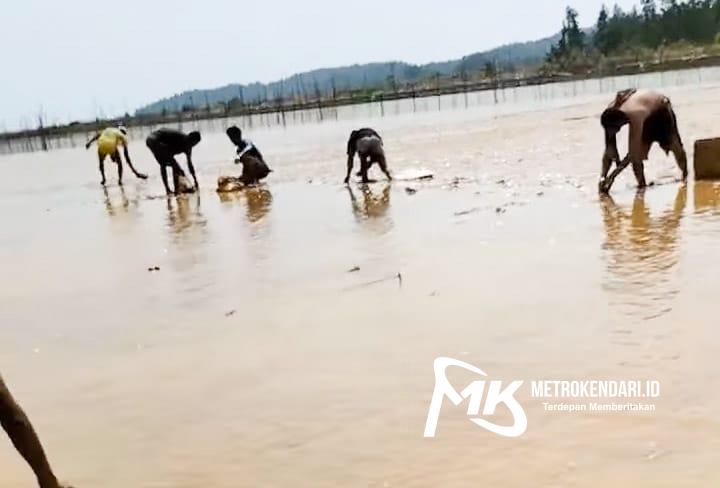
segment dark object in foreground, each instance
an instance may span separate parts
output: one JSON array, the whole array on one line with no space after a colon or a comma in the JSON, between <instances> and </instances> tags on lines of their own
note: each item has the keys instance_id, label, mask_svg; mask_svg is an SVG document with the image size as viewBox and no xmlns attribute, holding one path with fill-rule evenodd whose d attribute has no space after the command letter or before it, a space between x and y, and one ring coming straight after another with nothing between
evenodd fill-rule
<instances>
[{"instance_id":1,"label":"dark object in foreground","mask_svg":"<svg viewBox=\"0 0 720 488\"><path fill-rule=\"evenodd\" d=\"M347 144L347 173L343 183L348 184L354 164L354 157L357 152L361 165L360 174L363 183L369 183L368 172L373 164L377 163L390 181L392 177L388 170L382 139L376 131L370 128L363 128L358 130L352 131Z\"/></svg>"},{"instance_id":2,"label":"dark object in foreground","mask_svg":"<svg viewBox=\"0 0 720 488\"><path fill-rule=\"evenodd\" d=\"M720 138L715 138L711 139L696 140L694 148L694 164L695 178L700 180L705 179L720 179Z\"/></svg>"},{"instance_id":3,"label":"dark object in foreground","mask_svg":"<svg viewBox=\"0 0 720 488\"><path fill-rule=\"evenodd\" d=\"M199 187L192 159L192 149L202 140L199 132L184 133L174 129L160 129L150 134L146 141L147 146L151 151L160 166L162 178L167 194L180 193L190 193ZM186 157L188 168L193 178L195 187L191 190L181 179L187 176L174 157L183 153ZM174 191L171 191L168 184L167 173L168 168L173 169L173 177Z\"/></svg>"},{"instance_id":4,"label":"dark object in foreground","mask_svg":"<svg viewBox=\"0 0 720 488\"><path fill-rule=\"evenodd\" d=\"M647 187L644 172L644 163L648 158L649 151L653 143L657 142L666 153L672 151L685 181L688 175L686 155L678 129L676 116L670 101L666 96L653 91L629 89L619 92L614 100L601 116L601 122L605 135L605 150L602 161L602 170L598 188L601 193L608 193L613 185L615 178L631 163L639 188ZM629 152L621 161L617 149L616 137L621 128L629 123ZM615 170L607 176L613 162L617 164Z\"/></svg>"},{"instance_id":5,"label":"dark object in foreground","mask_svg":"<svg viewBox=\"0 0 720 488\"><path fill-rule=\"evenodd\" d=\"M0 376L0 424L7 433L16 449L29 465L37 478L40 488L62 488L51 468L39 439L30 421L23 410L16 402Z\"/></svg>"}]
</instances>

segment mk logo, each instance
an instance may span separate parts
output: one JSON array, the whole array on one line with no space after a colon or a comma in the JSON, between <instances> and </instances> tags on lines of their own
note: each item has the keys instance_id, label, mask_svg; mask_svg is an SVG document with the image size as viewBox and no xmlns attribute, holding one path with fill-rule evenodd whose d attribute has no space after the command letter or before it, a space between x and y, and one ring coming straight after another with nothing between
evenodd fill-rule
<instances>
[{"instance_id":1,"label":"mk logo","mask_svg":"<svg viewBox=\"0 0 720 488\"><path fill-rule=\"evenodd\" d=\"M522 385L524 381L514 381L506 388L502 390L502 381L497 380L489 381L482 380L474 381L460 393L455 390L447 379L446 372L447 368L451 366L459 367L477 374L483 377L488 377L485 372L467 363L450 358L441 357L436 359L434 363L435 385L426 423L424 435L427 438L435 437L438 422L443 401L446 396L456 406L460 405L464 400L468 400L467 414L472 422L498 435L506 437L519 437L527 430L527 417L522 407L513 396ZM485 401L482 416L494 416L497 407L503 404L508 408L514 419L513 425L509 426L496 425L478 416L483 405L483 396ZM484 398L487 387L487 394Z\"/></svg>"}]
</instances>

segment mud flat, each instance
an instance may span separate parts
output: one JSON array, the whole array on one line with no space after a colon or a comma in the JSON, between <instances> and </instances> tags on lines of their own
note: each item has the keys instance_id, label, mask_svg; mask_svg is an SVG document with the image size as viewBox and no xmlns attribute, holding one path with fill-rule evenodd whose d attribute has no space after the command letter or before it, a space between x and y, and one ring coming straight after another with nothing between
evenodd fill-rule
<instances>
[{"instance_id":1,"label":"mud flat","mask_svg":"<svg viewBox=\"0 0 720 488\"><path fill-rule=\"evenodd\" d=\"M611 199L599 199L595 190L603 139L596 119L608 97L595 96L511 114L475 111L347 120L281 129L259 129L251 135L276 170L265 187L234 195L216 195L213 185L220 174L233 174L232 151L222 133L207 134L194 157L203 189L199 195L165 199L156 165L138 140L130 148L138 168L152 174L147 182L128 181L121 190L110 167L107 192L100 188L93 154L75 149L0 157L0 267L3 271L0 298L0 370L35 422L61 475L80 487L395 486L707 486L718 483L715 456L720 444L717 406L720 401L718 306L716 287L720 232L720 186L712 182L680 184L674 163L657 150L647 168L655 187L636 195L630 171L617 182ZM528 417L528 431L518 439L503 439L470 423L462 409L443 408L435 440L422 439L434 382L432 364L437 356L450 356L480 367L496 380L615 379L660 381L662 390L653 413L548 412L526 387L517 396ZM394 171L430 170L437 175L432 181L342 187L345 139L351 127L372 124L383 133ZM687 147L720 126L720 87L670 89ZM30 474L6 441L0 441L0 487L33 486Z\"/></svg>"}]
</instances>

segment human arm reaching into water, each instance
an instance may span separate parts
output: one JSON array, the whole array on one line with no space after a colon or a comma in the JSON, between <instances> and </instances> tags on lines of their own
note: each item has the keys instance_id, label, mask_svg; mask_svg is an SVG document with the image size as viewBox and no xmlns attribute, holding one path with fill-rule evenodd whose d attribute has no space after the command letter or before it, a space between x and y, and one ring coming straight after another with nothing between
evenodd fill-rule
<instances>
[{"instance_id":1,"label":"human arm reaching into water","mask_svg":"<svg viewBox=\"0 0 720 488\"><path fill-rule=\"evenodd\" d=\"M57 480L50 466L38 437L26 414L14 399L0 375L0 424L7 433L16 449L29 465L35 474L40 488L65 488Z\"/></svg>"},{"instance_id":2,"label":"human arm reaching into water","mask_svg":"<svg viewBox=\"0 0 720 488\"><path fill-rule=\"evenodd\" d=\"M101 135L100 132L98 132L85 144L86 149L89 149L92 144L99 139L100 135Z\"/></svg>"},{"instance_id":3,"label":"human arm reaching into water","mask_svg":"<svg viewBox=\"0 0 720 488\"><path fill-rule=\"evenodd\" d=\"M140 179L146 179L149 177L145 174L141 173L134 167L130 158L127 142L126 139L123 143L123 151L124 157L128 165L135 175Z\"/></svg>"}]
</instances>

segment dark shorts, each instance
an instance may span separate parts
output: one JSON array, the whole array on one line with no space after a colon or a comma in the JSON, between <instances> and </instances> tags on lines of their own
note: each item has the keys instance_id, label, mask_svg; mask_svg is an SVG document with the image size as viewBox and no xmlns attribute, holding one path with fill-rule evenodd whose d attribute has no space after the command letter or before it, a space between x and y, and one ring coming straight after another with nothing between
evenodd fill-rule
<instances>
[{"instance_id":1,"label":"dark shorts","mask_svg":"<svg viewBox=\"0 0 720 488\"><path fill-rule=\"evenodd\" d=\"M146 144L147 146L153 154L159 164L164 165L172 165L173 163L174 156L169 148L152 135L150 135L146 140Z\"/></svg>"},{"instance_id":2,"label":"dark shorts","mask_svg":"<svg viewBox=\"0 0 720 488\"><path fill-rule=\"evenodd\" d=\"M669 104L657 110L648 117L643 126L643 141L649 146L656 141L664 150L669 151L676 137L680 142L680 136L678 131L676 117L670 105Z\"/></svg>"},{"instance_id":3,"label":"dark shorts","mask_svg":"<svg viewBox=\"0 0 720 488\"><path fill-rule=\"evenodd\" d=\"M383 149L382 141L377 137L373 136L361 137L357 142L356 146L358 154L362 157L369 156L380 156L384 154Z\"/></svg>"}]
</instances>

